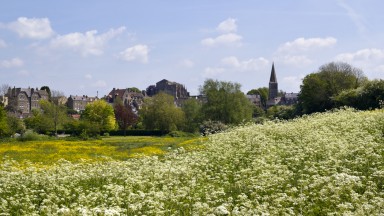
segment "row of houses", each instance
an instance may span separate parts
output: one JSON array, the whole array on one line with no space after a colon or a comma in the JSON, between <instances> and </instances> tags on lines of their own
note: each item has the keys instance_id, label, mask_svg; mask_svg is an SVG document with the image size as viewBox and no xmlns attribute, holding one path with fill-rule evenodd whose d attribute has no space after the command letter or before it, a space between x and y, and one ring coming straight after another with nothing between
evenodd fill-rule
<instances>
[{"instance_id":1,"label":"row of houses","mask_svg":"<svg viewBox=\"0 0 384 216\"><path fill-rule=\"evenodd\" d=\"M141 108L146 97L151 97L160 92L166 93L174 97L176 106L182 106L183 102L189 98L193 98L204 101L205 97L203 95L195 96L191 96L184 85L164 79L155 84L147 87L146 90L140 91L130 88L114 88L105 96L101 99L106 101L111 104L115 103L119 99L123 104L131 106L134 112L137 113ZM11 107L11 110L18 112L24 115L29 115L33 109L39 109L40 105L39 100L49 100L49 95L47 91L36 88L17 88L9 88L7 93L0 100L5 105ZM282 95L278 96L278 84L274 65L273 63L269 84L269 96L266 108L261 104L261 95L245 95L251 103L265 109L272 106L281 105L291 105L297 103L298 99L298 93L286 93ZM63 97L55 99L61 104L66 104L69 109L77 111L79 113L85 110L86 105L95 101L100 100L98 97L89 97L85 95L81 96L71 95L67 98Z\"/></svg>"},{"instance_id":2,"label":"row of houses","mask_svg":"<svg viewBox=\"0 0 384 216\"><path fill-rule=\"evenodd\" d=\"M60 104L65 104L70 109L78 112L79 113L85 110L86 105L95 101L102 99L111 104L112 104L119 100L124 104L132 107L133 111L137 113L144 103L144 97L150 97L160 92L164 92L175 97L175 104L180 106L184 100L190 98L189 93L186 89L185 86L179 83L170 81L164 79L149 87L145 90L141 91L137 91L137 89L127 88L113 88L108 94L102 98L94 97L90 97L86 95L79 96L77 95L70 95L67 99L66 97L54 98ZM37 88L9 88L7 93L3 96L0 97L0 102L9 108L9 110L20 113L24 116L31 114L32 110L40 108L40 100L49 100L49 93L45 90L40 90Z\"/></svg>"}]
</instances>

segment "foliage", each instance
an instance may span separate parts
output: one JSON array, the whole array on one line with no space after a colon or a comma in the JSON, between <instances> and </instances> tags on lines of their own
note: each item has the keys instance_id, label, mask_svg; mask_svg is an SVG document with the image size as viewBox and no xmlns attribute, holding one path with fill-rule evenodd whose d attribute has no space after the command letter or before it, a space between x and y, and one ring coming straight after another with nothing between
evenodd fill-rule
<instances>
[{"instance_id":1,"label":"foliage","mask_svg":"<svg viewBox=\"0 0 384 216\"><path fill-rule=\"evenodd\" d=\"M31 129L38 133L43 134L45 134L50 131L54 130L54 124L52 120L50 117L43 115L42 111L38 109L33 109L32 112L32 116L29 117L24 119L24 123L25 123L27 129Z\"/></svg>"},{"instance_id":2,"label":"foliage","mask_svg":"<svg viewBox=\"0 0 384 216\"><path fill-rule=\"evenodd\" d=\"M8 134L9 130L8 131L7 117L6 112L3 107L3 106L0 105L0 137L3 137Z\"/></svg>"},{"instance_id":3,"label":"foliage","mask_svg":"<svg viewBox=\"0 0 384 216\"><path fill-rule=\"evenodd\" d=\"M320 67L319 72L310 74L305 77L301 86L300 87L299 101L301 109L303 114L307 114L315 112L320 112L334 108L335 108L335 103L331 98L341 93L342 91L350 89L354 89L364 84L367 80L362 71L358 69L353 67L346 63L336 63L332 62L332 63L327 64Z\"/></svg>"},{"instance_id":4,"label":"foliage","mask_svg":"<svg viewBox=\"0 0 384 216\"><path fill-rule=\"evenodd\" d=\"M141 93L141 90L139 88L135 87L129 87L131 88L127 88L132 92Z\"/></svg>"},{"instance_id":5,"label":"foliage","mask_svg":"<svg viewBox=\"0 0 384 216\"><path fill-rule=\"evenodd\" d=\"M195 99L188 99L183 103L182 110L184 112L185 116L185 125L183 128L184 131L192 133L195 133L199 131L199 126L202 120L201 117L201 111L202 103Z\"/></svg>"},{"instance_id":6,"label":"foliage","mask_svg":"<svg viewBox=\"0 0 384 216\"><path fill-rule=\"evenodd\" d=\"M116 121L115 120L113 107L107 103L103 100L97 100L96 102L90 103L87 104L85 109L82 115L81 114L81 119L86 121L93 125L93 126L101 131L109 131L115 129L116 125Z\"/></svg>"},{"instance_id":7,"label":"foliage","mask_svg":"<svg viewBox=\"0 0 384 216\"><path fill-rule=\"evenodd\" d=\"M190 133L182 131L172 131L168 133L167 136L174 137L195 137L198 136L194 133Z\"/></svg>"},{"instance_id":8,"label":"foliage","mask_svg":"<svg viewBox=\"0 0 384 216\"><path fill-rule=\"evenodd\" d=\"M50 102L46 100L41 100L40 102L40 106L42 110L42 117L44 118L44 122L49 122L49 125L53 125L52 131L53 130L57 135L57 130L62 127L63 124L68 120L66 107L63 105L59 105L58 103Z\"/></svg>"},{"instance_id":9,"label":"foliage","mask_svg":"<svg viewBox=\"0 0 384 216\"><path fill-rule=\"evenodd\" d=\"M73 136L76 136L84 140L86 140L91 137L94 138L98 137L100 134L101 130L98 125L86 120L74 120L74 119L64 124L64 129L68 132Z\"/></svg>"},{"instance_id":10,"label":"foliage","mask_svg":"<svg viewBox=\"0 0 384 216\"><path fill-rule=\"evenodd\" d=\"M269 108L268 107L267 114L268 118L273 119L277 118L280 119L286 119L284 120L293 119L296 115L296 110L294 106L286 106L280 105L282 106L273 106Z\"/></svg>"},{"instance_id":11,"label":"foliage","mask_svg":"<svg viewBox=\"0 0 384 216\"><path fill-rule=\"evenodd\" d=\"M206 96L207 102L202 105L202 112L205 120L219 121L228 124L238 124L251 119L252 117L252 104L240 90L241 85L237 83L227 82L209 79L204 82L204 85L200 87L200 93Z\"/></svg>"},{"instance_id":12,"label":"foliage","mask_svg":"<svg viewBox=\"0 0 384 216\"><path fill-rule=\"evenodd\" d=\"M260 87L262 88L254 89L253 89L247 92L247 95L260 95L261 101L262 106L265 107L266 107L266 104L268 100L269 91L268 87Z\"/></svg>"},{"instance_id":13,"label":"foliage","mask_svg":"<svg viewBox=\"0 0 384 216\"><path fill-rule=\"evenodd\" d=\"M27 130L26 132L21 135L21 136L16 139L19 141L24 141L22 142L29 141L36 141L41 140L48 139L47 136L38 134L36 133L32 130Z\"/></svg>"},{"instance_id":14,"label":"foliage","mask_svg":"<svg viewBox=\"0 0 384 216\"><path fill-rule=\"evenodd\" d=\"M172 131L176 130L181 129L184 123L185 117L183 111L179 108L175 106L173 96L163 93L159 93L152 97L146 99L144 105L140 111L140 113L144 127L148 130L153 130L155 129L165 131Z\"/></svg>"},{"instance_id":15,"label":"foliage","mask_svg":"<svg viewBox=\"0 0 384 216\"><path fill-rule=\"evenodd\" d=\"M26 129L25 126L24 122L18 117L10 113L7 116L7 123L9 131L7 132L12 135L16 133L17 133L21 134L25 132Z\"/></svg>"},{"instance_id":16,"label":"foliage","mask_svg":"<svg viewBox=\"0 0 384 216\"><path fill-rule=\"evenodd\" d=\"M252 106L253 112L252 116L253 118L264 117L266 114L265 110L262 108L258 106Z\"/></svg>"},{"instance_id":17,"label":"foliage","mask_svg":"<svg viewBox=\"0 0 384 216\"><path fill-rule=\"evenodd\" d=\"M109 160L94 162L75 163L62 160L46 169L29 166L17 167L21 164L11 160L6 160L0 163L0 213L13 215L221 215L380 215L384 212L383 133L384 114L382 110L361 112L348 109L307 116L290 121L281 121L267 122L262 125L244 125L223 133L212 135L204 145L205 149L198 151L186 151L182 148L174 149L161 157L145 157L123 161ZM125 152L126 140L116 140L116 145L87 145L85 141L81 152L107 153L112 156L120 151L111 151L106 149L118 147ZM70 157L79 156L73 152L72 142L51 146L52 151L72 152ZM140 149L144 152L156 152L151 147L143 145ZM87 159L88 153L80 156Z\"/></svg>"},{"instance_id":18,"label":"foliage","mask_svg":"<svg viewBox=\"0 0 384 216\"><path fill-rule=\"evenodd\" d=\"M208 135L217 133L222 132L228 129L228 126L223 123L219 121L206 120L208 121L204 121L200 126L200 133L203 135Z\"/></svg>"},{"instance_id":19,"label":"foliage","mask_svg":"<svg viewBox=\"0 0 384 216\"><path fill-rule=\"evenodd\" d=\"M120 129L124 130L125 133L127 129L128 129L128 127L132 126L137 123L138 119L138 117L133 111L130 105L125 105L121 102L119 103L115 103L114 106L114 112L116 120Z\"/></svg>"},{"instance_id":20,"label":"foliage","mask_svg":"<svg viewBox=\"0 0 384 216\"><path fill-rule=\"evenodd\" d=\"M332 98L338 106L348 106L353 107L357 109L364 110L380 108L380 102L384 100L384 80L374 80L372 81L367 81L364 85L360 87L355 89L351 89L343 91L339 94L333 98Z\"/></svg>"}]
</instances>

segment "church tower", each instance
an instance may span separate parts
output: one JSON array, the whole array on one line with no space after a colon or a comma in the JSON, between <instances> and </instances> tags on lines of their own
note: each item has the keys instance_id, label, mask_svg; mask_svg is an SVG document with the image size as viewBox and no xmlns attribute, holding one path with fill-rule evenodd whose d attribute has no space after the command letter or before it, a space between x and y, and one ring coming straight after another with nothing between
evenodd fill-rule
<instances>
[{"instance_id":1,"label":"church tower","mask_svg":"<svg viewBox=\"0 0 384 216\"><path fill-rule=\"evenodd\" d=\"M274 63L273 62L272 66L270 78L269 85L269 97L268 99L270 100L276 98L278 95L278 85L277 81L276 76L274 65Z\"/></svg>"}]
</instances>

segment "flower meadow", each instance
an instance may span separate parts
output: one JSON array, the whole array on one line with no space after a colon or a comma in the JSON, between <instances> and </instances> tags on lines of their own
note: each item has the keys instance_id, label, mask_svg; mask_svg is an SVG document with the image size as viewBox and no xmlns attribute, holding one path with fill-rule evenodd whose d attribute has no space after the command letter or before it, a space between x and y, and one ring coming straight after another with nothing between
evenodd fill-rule
<instances>
[{"instance_id":1,"label":"flower meadow","mask_svg":"<svg viewBox=\"0 0 384 216\"><path fill-rule=\"evenodd\" d=\"M43 168L38 168L33 165L20 169L16 160L5 160L0 166L0 215L384 215L384 144L383 140L384 122L384 112L380 110L360 112L349 109L345 109L307 116L289 121L277 121L266 122L262 125L251 124L233 128L226 132L213 135L204 144L204 148L187 152L184 148L178 148L162 156L149 156L121 161L117 160L72 162L61 160L50 166Z\"/></svg>"}]
</instances>

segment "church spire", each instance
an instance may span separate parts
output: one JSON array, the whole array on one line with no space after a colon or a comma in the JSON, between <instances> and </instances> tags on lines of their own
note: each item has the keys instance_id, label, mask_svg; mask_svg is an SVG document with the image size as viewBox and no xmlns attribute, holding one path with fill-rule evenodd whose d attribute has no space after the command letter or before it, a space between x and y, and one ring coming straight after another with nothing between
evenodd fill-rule
<instances>
[{"instance_id":1,"label":"church spire","mask_svg":"<svg viewBox=\"0 0 384 216\"><path fill-rule=\"evenodd\" d=\"M272 65L270 80L269 83L269 100L274 99L278 96L278 84L277 82L275 70L274 63Z\"/></svg>"},{"instance_id":2,"label":"church spire","mask_svg":"<svg viewBox=\"0 0 384 216\"><path fill-rule=\"evenodd\" d=\"M277 80L274 66L274 62L273 62L271 71L270 82L273 83L277 83Z\"/></svg>"}]
</instances>

